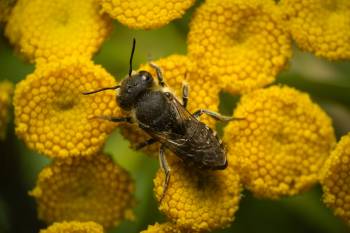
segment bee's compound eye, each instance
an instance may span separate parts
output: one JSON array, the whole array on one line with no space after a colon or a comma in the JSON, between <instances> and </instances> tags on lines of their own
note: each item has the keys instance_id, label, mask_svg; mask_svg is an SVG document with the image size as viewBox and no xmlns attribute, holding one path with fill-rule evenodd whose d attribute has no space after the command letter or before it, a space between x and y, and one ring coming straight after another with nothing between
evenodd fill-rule
<instances>
[{"instance_id":1,"label":"bee's compound eye","mask_svg":"<svg viewBox=\"0 0 350 233\"><path fill-rule=\"evenodd\" d=\"M149 81L151 78L149 75L145 74L143 75L142 76L142 80L145 81Z\"/></svg>"}]
</instances>

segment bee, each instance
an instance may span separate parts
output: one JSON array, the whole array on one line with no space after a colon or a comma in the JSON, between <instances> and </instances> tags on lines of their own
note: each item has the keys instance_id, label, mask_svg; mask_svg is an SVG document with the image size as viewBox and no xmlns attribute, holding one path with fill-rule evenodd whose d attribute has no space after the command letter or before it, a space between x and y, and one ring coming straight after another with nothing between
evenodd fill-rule
<instances>
[{"instance_id":1,"label":"bee","mask_svg":"<svg viewBox=\"0 0 350 233\"><path fill-rule=\"evenodd\" d=\"M135 123L149 135L151 138L135 147L139 149L160 141L159 158L160 167L165 175L163 186L163 191L160 201L164 198L170 179L170 168L163 150L168 149L183 160L185 163L200 169L222 170L226 168L228 164L225 149L220 139L213 130L199 120L199 117L205 113L216 120L225 121L232 121L234 118L221 115L206 109L200 109L191 114L186 108L188 101L189 89L188 85L184 84L182 90L182 103L169 90L164 80L161 69L155 64L151 62L149 65L155 69L158 82L158 86L155 82L154 79L150 73L146 71L132 72L132 61L135 49L136 41L134 38L129 64L129 70L128 75L121 81L120 85L112 87L106 87L93 91L82 93L88 95L107 90L114 90L119 89L116 99L118 105L124 110L130 112L130 116L124 117L102 116L96 116L96 118L117 122Z\"/></svg>"}]
</instances>

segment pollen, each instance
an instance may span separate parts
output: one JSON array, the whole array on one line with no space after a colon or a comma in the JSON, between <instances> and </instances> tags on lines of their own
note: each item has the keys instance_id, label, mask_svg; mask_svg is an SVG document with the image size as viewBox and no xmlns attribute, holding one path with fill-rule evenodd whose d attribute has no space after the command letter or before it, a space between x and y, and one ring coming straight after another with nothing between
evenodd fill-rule
<instances>
[{"instance_id":1,"label":"pollen","mask_svg":"<svg viewBox=\"0 0 350 233\"><path fill-rule=\"evenodd\" d=\"M94 222L86 222L70 221L72 222L67 222L55 223L47 228L40 231L40 233L103 233L103 227L100 225Z\"/></svg>"},{"instance_id":2,"label":"pollen","mask_svg":"<svg viewBox=\"0 0 350 233\"><path fill-rule=\"evenodd\" d=\"M69 56L81 55L90 58L97 51L104 40L112 29L112 20L106 15L101 14L98 3L94 0L77 0L73 1L67 0L54 0L50 1L42 0L18 0L16 6L14 7L5 30L5 34L13 45L31 61L41 61L45 62L60 59Z\"/></svg>"},{"instance_id":3,"label":"pollen","mask_svg":"<svg viewBox=\"0 0 350 233\"><path fill-rule=\"evenodd\" d=\"M77 220L75 221L93 221L107 228L115 226L122 220L132 216L131 208L134 201L133 197L134 185L129 173L115 163L108 157L102 154L97 154L90 157L74 157L61 160L56 160L50 165L43 169L40 173L37 180L36 186L29 194L35 198L38 205L38 214L40 219L48 223Z\"/></svg>"},{"instance_id":4,"label":"pollen","mask_svg":"<svg viewBox=\"0 0 350 233\"><path fill-rule=\"evenodd\" d=\"M313 103L308 95L289 87L272 86L266 89L257 90L247 95L243 95L238 106L234 112L234 117L244 118L228 124L224 131L224 141L228 147L228 153L229 159L233 160L241 177L243 184L258 197L276 199L282 196L289 196L298 194L312 186L318 181L319 171L323 165L325 160L329 155L332 147L335 143L335 138L331 120L317 104Z\"/></svg>"},{"instance_id":5,"label":"pollen","mask_svg":"<svg viewBox=\"0 0 350 233\"><path fill-rule=\"evenodd\" d=\"M195 0L167 0L169 1L161 0L150 0L152 1L138 0L125 1L119 0L99 0L103 10L109 14L112 18L116 19L123 24L130 28L137 29L152 29L159 28L166 25L171 21L178 18L182 17L187 9L194 4Z\"/></svg>"},{"instance_id":6,"label":"pollen","mask_svg":"<svg viewBox=\"0 0 350 233\"><path fill-rule=\"evenodd\" d=\"M156 223L153 225L149 225L147 229L140 232L143 233L181 233L181 230L177 228L174 224L170 222L165 222L167 223L161 223L163 224Z\"/></svg>"},{"instance_id":7,"label":"pollen","mask_svg":"<svg viewBox=\"0 0 350 233\"><path fill-rule=\"evenodd\" d=\"M115 79L101 67L84 58L66 58L58 62L54 62L42 66L38 66L34 73L30 74L16 86L14 101L16 134L23 139L29 148L36 150L45 155L51 157L86 156L93 154L100 150L104 143L109 133L115 128L116 124L105 120L94 119L95 116L106 115L108 116L120 113L120 108L116 106L115 95L114 91L106 91L87 96L83 95L82 92L94 90L104 87L115 86Z\"/></svg>"},{"instance_id":8,"label":"pollen","mask_svg":"<svg viewBox=\"0 0 350 233\"><path fill-rule=\"evenodd\" d=\"M196 10L190 24L190 29L188 37L188 54L191 59L198 60L199 68L215 78L225 90L233 94L242 93L265 86L273 82L279 71L283 69L291 56L291 42L288 34L282 22L282 14L272 0L208 0Z\"/></svg>"},{"instance_id":9,"label":"pollen","mask_svg":"<svg viewBox=\"0 0 350 233\"><path fill-rule=\"evenodd\" d=\"M178 98L179 102L182 102L182 90L183 84L187 83L189 89L189 93L187 109L191 113L192 113L199 109L208 109L214 111L218 111L219 101L219 97L220 87L215 83L211 77L197 71L195 63L189 60L188 56L180 55L171 55L171 56L154 61L153 63L160 67L162 71L165 83L166 83L172 93ZM123 136L130 140L132 147L151 138L136 125L121 125L121 131ZM155 70L149 65L142 65L139 70L145 70L151 73L156 83L157 83L157 78ZM213 129L215 126L215 121L207 116L203 116L199 119ZM159 143L145 148L145 152L158 153L159 147Z\"/></svg>"},{"instance_id":10,"label":"pollen","mask_svg":"<svg viewBox=\"0 0 350 233\"><path fill-rule=\"evenodd\" d=\"M9 119L9 109L11 105L11 100L13 92L13 85L11 82L7 81L3 81L1 82L0 83L0 140L4 140L6 137L7 130L7 126Z\"/></svg>"},{"instance_id":11,"label":"pollen","mask_svg":"<svg viewBox=\"0 0 350 233\"><path fill-rule=\"evenodd\" d=\"M226 169L214 171L210 170L198 170L194 167L187 167L185 163L176 158L172 154L168 154L167 156L171 174L169 185L159 208L166 216L180 228L192 232L203 232L228 227L234 219L234 215L238 208L241 189L238 174L230 164ZM163 192L164 172L160 169L157 174L154 180L154 191L158 202Z\"/></svg>"},{"instance_id":12,"label":"pollen","mask_svg":"<svg viewBox=\"0 0 350 233\"><path fill-rule=\"evenodd\" d=\"M350 1L346 0L282 0L280 4L285 13L288 18L288 22L287 27L292 35L293 38L301 49L313 53L318 56L333 60L350 58Z\"/></svg>"},{"instance_id":13,"label":"pollen","mask_svg":"<svg viewBox=\"0 0 350 233\"><path fill-rule=\"evenodd\" d=\"M346 134L348 135L343 136L336 146L327 160L321 174L321 182L324 193L323 196L323 200L328 207L332 208L335 215L341 218L350 226L350 189L349 185L350 173L350 133Z\"/></svg>"}]
</instances>

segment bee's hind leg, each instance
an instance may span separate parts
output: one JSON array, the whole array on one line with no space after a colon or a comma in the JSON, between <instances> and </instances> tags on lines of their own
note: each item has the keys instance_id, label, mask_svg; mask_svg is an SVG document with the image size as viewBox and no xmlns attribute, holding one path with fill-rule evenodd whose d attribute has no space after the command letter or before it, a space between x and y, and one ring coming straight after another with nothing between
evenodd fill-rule
<instances>
[{"instance_id":1,"label":"bee's hind leg","mask_svg":"<svg viewBox=\"0 0 350 233\"><path fill-rule=\"evenodd\" d=\"M166 85L164 81L163 75L160 67L154 63L150 62L150 64L149 62L150 66L156 70L156 72L159 84L161 87L165 87Z\"/></svg>"},{"instance_id":2,"label":"bee's hind leg","mask_svg":"<svg viewBox=\"0 0 350 233\"><path fill-rule=\"evenodd\" d=\"M139 150L147 146L154 144L156 141L157 143L157 140L153 138L149 139L148 140L143 142L136 145L135 148L137 150Z\"/></svg>"},{"instance_id":3,"label":"bee's hind leg","mask_svg":"<svg viewBox=\"0 0 350 233\"><path fill-rule=\"evenodd\" d=\"M204 113L216 120L222 121L226 122L234 120L242 120L245 118L237 118L226 116L220 114L209 110L204 109L200 109L193 113L193 116L196 118L198 118Z\"/></svg>"},{"instance_id":4,"label":"bee's hind leg","mask_svg":"<svg viewBox=\"0 0 350 233\"><path fill-rule=\"evenodd\" d=\"M167 162L164 151L164 147L163 144L160 148L159 153L159 159L160 167L163 171L165 175L165 179L163 183L163 191L160 199L160 203L161 203L165 195L169 184L170 178L170 172L171 170Z\"/></svg>"}]
</instances>

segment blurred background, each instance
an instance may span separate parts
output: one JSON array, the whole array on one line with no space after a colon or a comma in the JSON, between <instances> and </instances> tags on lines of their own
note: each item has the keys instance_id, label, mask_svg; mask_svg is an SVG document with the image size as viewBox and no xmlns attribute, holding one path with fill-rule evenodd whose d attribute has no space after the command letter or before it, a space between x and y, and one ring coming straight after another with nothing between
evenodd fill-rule
<instances>
[{"instance_id":1,"label":"blurred background","mask_svg":"<svg viewBox=\"0 0 350 233\"><path fill-rule=\"evenodd\" d=\"M350 228L332 214L331 210L323 206L321 188L318 185L304 194L276 201L256 199L249 192L245 191L235 220L230 228L216 232L254 233L259 232L310 233L314 232L325 233L337 233L350 232ZM15 135L12 114L6 140L0 142L0 233L12 232L17 233L34 233L47 226L37 219L36 206L33 198L26 195L35 185L37 174L50 160L29 149ZM350 61L338 62L331 62L300 51L295 48L293 57L287 69L278 75L277 82L287 84L310 94L313 100L319 104L332 118L338 140L343 135L350 131ZM186 40L189 19L196 5L180 20L175 20L167 26L157 30L145 31L139 31L131 30L115 22L113 34L103 43L101 50L94 56L94 61L102 66L119 80L127 74L130 49L133 36L138 40L134 60L135 69L141 64L146 63L149 54L153 60L173 54L186 54ZM109 137L104 151L111 154L115 160L130 172L136 183L136 191L137 207L135 208L136 218L134 222L124 221L117 227L108 232L112 233L135 233L147 228L148 225L165 219L158 210L153 194L153 178L158 168L158 161L148 156L128 148L128 142L124 140L117 130ZM0 80L9 80L16 84L34 70L34 65L26 63L23 59L16 55L3 34L4 27L0 25ZM231 114L239 97L221 93L220 112L226 114Z\"/></svg>"}]
</instances>

